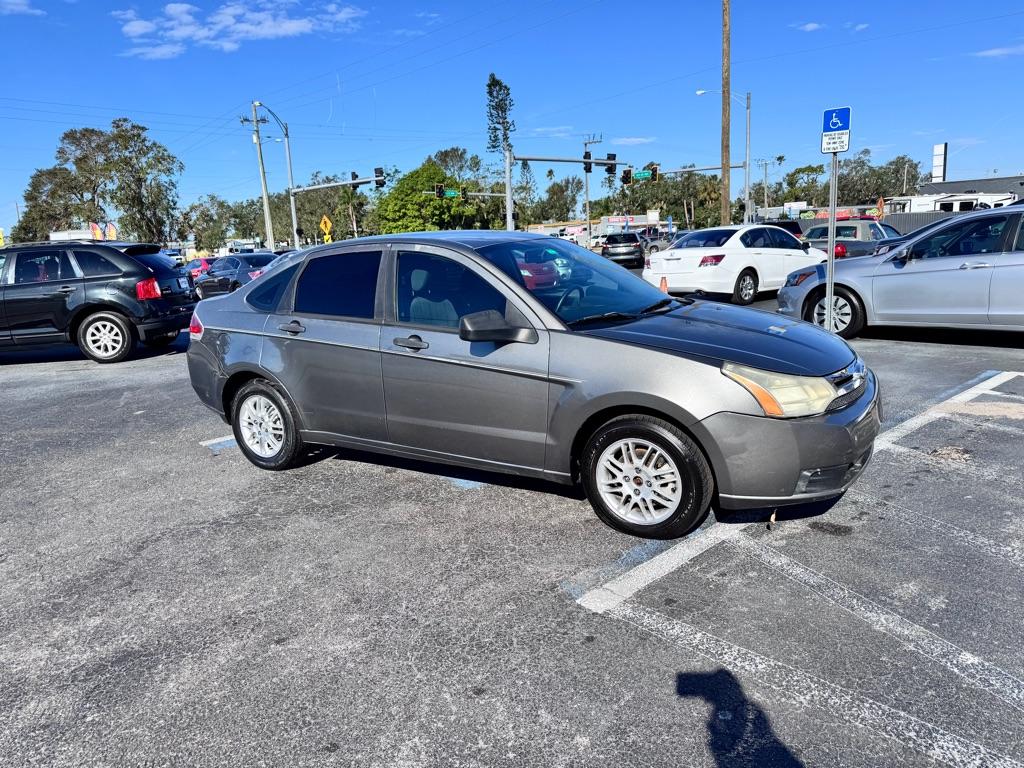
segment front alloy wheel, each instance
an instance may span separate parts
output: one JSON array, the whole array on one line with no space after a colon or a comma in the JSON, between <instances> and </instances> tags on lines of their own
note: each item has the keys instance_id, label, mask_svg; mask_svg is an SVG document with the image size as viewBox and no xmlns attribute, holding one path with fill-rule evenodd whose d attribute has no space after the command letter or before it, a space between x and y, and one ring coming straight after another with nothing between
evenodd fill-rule
<instances>
[{"instance_id":1,"label":"front alloy wheel","mask_svg":"<svg viewBox=\"0 0 1024 768\"><path fill-rule=\"evenodd\" d=\"M864 312L857 298L841 289L837 289L833 296L833 314L831 331L845 339L853 338L862 330L865 324ZM827 322L826 313L827 305L826 298L823 293L814 305L809 319L821 328L826 329Z\"/></svg>"},{"instance_id":2,"label":"front alloy wheel","mask_svg":"<svg viewBox=\"0 0 1024 768\"><path fill-rule=\"evenodd\" d=\"M598 516L610 526L634 535L659 539L676 538L698 526L709 510L714 484L710 468L703 454L691 438L672 424L652 416L637 415L619 417L608 422L589 439L580 460L581 479L587 495Z\"/></svg>"}]
</instances>

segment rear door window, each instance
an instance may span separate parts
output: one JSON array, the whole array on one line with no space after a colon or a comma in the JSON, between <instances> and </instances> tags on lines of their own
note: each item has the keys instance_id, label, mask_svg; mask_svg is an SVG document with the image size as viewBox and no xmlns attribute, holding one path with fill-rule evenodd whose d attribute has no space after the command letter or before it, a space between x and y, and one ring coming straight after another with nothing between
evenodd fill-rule
<instances>
[{"instance_id":1,"label":"rear door window","mask_svg":"<svg viewBox=\"0 0 1024 768\"><path fill-rule=\"evenodd\" d=\"M73 250L74 257L83 273L85 277L106 276L115 276L121 274L121 269L103 255L92 251L83 251Z\"/></svg>"},{"instance_id":2,"label":"rear door window","mask_svg":"<svg viewBox=\"0 0 1024 768\"><path fill-rule=\"evenodd\" d=\"M766 228L756 228L745 232L741 235L740 239L745 247L756 249L770 248L774 247Z\"/></svg>"},{"instance_id":3,"label":"rear door window","mask_svg":"<svg viewBox=\"0 0 1024 768\"><path fill-rule=\"evenodd\" d=\"M32 251L19 253L15 260L13 279L14 284L28 284L75 279L77 277L65 250L34 250Z\"/></svg>"},{"instance_id":4,"label":"rear door window","mask_svg":"<svg viewBox=\"0 0 1024 768\"><path fill-rule=\"evenodd\" d=\"M374 318L378 274L382 255L381 251L352 251L323 256L310 260L299 278L295 293L294 308L295 313L364 319Z\"/></svg>"}]
</instances>

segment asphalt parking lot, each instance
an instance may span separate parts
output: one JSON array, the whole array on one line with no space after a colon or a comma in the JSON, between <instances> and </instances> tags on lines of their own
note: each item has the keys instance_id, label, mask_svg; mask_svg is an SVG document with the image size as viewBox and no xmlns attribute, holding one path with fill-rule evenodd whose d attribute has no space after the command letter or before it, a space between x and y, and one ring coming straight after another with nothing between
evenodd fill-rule
<instances>
[{"instance_id":1,"label":"asphalt parking lot","mask_svg":"<svg viewBox=\"0 0 1024 768\"><path fill-rule=\"evenodd\" d=\"M554 486L410 462L324 451L291 473L262 473L242 458L225 425L194 398L184 364L185 333L170 350L100 367L68 347L0 354L3 412L0 520L0 765L479 766L1018 766L1024 764L1024 477L1024 339L1020 335L876 330L853 344L881 379L885 421L876 456L855 488L835 504L787 511L770 531L764 513L714 514L700 530L674 543L636 540L603 526L580 495Z\"/></svg>"}]
</instances>

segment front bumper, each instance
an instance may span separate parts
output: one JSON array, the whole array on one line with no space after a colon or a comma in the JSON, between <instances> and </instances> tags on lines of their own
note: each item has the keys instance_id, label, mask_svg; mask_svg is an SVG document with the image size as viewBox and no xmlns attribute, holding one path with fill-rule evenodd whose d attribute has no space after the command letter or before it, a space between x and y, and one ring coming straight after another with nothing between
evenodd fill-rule
<instances>
[{"instance_id":1,"label":"front bumper","mask_svg":"<svg viewBox=\"0 0 1024 768\"><path fill-rule=\"evenodd\" d=\"M707 451L715 473L721 507L725 509L746 509L792 505L831 498L842 494L855 482L869 461L882 418L878 382L871 372L862 395L846 408L819 416L796 419L779 419L724 412L709 417L697 425L698 436Z\"/></svg>"}]
</instances>

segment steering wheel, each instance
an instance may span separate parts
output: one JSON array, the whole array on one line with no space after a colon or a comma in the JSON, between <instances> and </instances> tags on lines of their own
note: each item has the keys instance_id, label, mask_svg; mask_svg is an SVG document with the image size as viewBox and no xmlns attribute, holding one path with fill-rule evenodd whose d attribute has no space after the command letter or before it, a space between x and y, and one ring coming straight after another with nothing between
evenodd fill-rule
<instances>
[{"instance_id":1,"label":"steering wheel","mask_svg":"<svg viewBox=\"0 0 1024 768\"><path fill-rule=\"evenodd\" d=\"M559 314L567 302L568 297L576 293L580 294L577 303L581 303L585 295L583 286L577 285L569 288L560 298L555 308L555 314Z\"/></svg>"}]
</instances>

